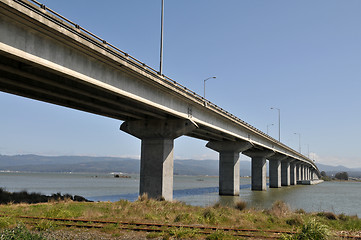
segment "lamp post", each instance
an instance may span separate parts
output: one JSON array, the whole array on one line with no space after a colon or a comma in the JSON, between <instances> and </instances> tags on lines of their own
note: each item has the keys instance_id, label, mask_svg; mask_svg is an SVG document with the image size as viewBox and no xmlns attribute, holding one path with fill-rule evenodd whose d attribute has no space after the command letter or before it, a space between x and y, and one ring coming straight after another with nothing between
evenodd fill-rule
<instances>
[{"instance_id":1,"label":"lamp post","mask_svg":"<svg viewBox=\"0 0 361 240\"><path fill-rule=\"evenodd\" d=\"M267 127L267 136L269 131L269 126L273 126L275 124L268 124Z\"/></svg>"},{"instance_id":2,"label":"lamp post","mask_svg":"<svg viewBox=\"0 0 361 240\"><path fill-rule=\"evenodd\" d=\"M299 133L293 133L299 136L299 153L301 153L301 134Z\"/></svg>"},{"instance_id":3,"label":"lamp post","mask_svg":"<svg viewBox=\"0 0 361 240\"><path fill-rule=\"evenodd\" d=\"M278 108L271 107L272 111L274 109L278 110L278 123L279 127L278 125L279 131L279 142L281 142L281 138L280 135L281 137L280 131L280 127L281 129L280 124L281 124L280 121L281 123L280 116L280 109Z\"/></svg>"},{"instance_id":4,"label":"lamp post","mask_svg":"<svg viewBox=\"0 0 361 240\"><path fill-rule=\"evenodd\" d=\"M212 77L210 77L204 80L204 96L202 97L206 98L206 93L205 95L206 90L205 85L206 85L206 81L212 78L216 79L215 78L217 77L214 76Z\"/></svg>"},{"instance_id":5,"label":"lamp post","mask_svg":"<svg viewBox=\"0 0 361 240\"><path fill-rule=\"evenodd\" d=\"M159 72L161 76L162 75L162 71L163 65L162 67L163 55L163 34L164 18L164 0L162 0L161 13L161 37L160 41L161 39L160 48L160 68Z\"/></svg>"}]
</instances>

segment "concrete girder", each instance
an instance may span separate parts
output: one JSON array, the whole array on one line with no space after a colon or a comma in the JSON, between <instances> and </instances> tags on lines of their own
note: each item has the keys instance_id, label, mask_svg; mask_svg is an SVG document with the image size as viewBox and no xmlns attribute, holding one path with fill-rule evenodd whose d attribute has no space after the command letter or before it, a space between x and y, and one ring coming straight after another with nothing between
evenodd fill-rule
<instances>
[{"instance_id":1,"label":"concrete girder","mask_svg":"<svg viewBox=\"0 0 361 240\"><path fill-rule=\"evenodd\" d=\"M174 139L191 131L197 128L196 124L189 120L146 120L142 121L136 121L124 122L119 129L141 139L141 155L140 178L140 186L139 191L140 195L147 193L150 198L159 198L163 197L166 200L172 200L173 196L173 153Z\"/></svg>"},{"instance_id":2,"label":"concrete girder","mask_svg":"<svg viewBox=\"0 0 361 240\"><path fill-rule=\"evenodd\" d=\"M206 147L207 147L215 151L219 152L219 195L230 195L234 196L239 195L240 187L240 174L239 157L239 153L248 149L252 147L252 143L241 141L212 141L207 143Z\"/></svg>"}]
</instances>

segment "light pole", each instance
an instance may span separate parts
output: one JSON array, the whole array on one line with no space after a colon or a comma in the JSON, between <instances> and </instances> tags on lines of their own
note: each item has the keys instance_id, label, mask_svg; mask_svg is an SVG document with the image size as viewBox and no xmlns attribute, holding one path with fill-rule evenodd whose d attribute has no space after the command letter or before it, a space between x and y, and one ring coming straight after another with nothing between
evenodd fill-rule
<instances>
[{"instance_id":1,"label":"light pole","mask_svg":"<svg viewBox=\"0 0 361 240\"><path fill-rule=\"evenodd\" d=\"M273 126L275 124L268 124L267 127L267 136L269 131L269 126Z\"/></svg>"},{"instance_id":2,"label":"light pole","mask_svg":"<svg viewBox=\"0 0 361 240\"><path fill-rule=\"evenodd\" d=\"M162 75L162 71L163 65L162 67L163 53L163 34L164 18L164 0L162 0L161 13L161 35L160 52L160 68L159 72L161 76Z\"/></svg>"},{"instance_id":3,"label":"light pole","mask_svg":"<svg viewBox=\"0 0 361 240\"><path fill-rule=\"evenodd\" d=\"M206 98L206 93L205 95L206 90L205 85L207 80L212 79L210 78L215 78L213 79L217 78L214 76L212 77L210 77L204 80L204 96L202 97Z\"/></svg>"},{"instance_id":4,"label":"light pole","mask_svg":"<svg viewBox=\"0 0 361 240\"><path fill-rule=\"evenodd\" d=\"M299 153L301 153L301 134L299 133L293 133L299 136Z\"/></svg>"},{"instance_id":5,"label":"light pole","mask_svg":"<svg viewBox=\"0 0 361 240\"><path fill-rule=\"evenodd\" d=\"M278 123L279 127L278 125L279 131L279 142L281 142L281 138L280 135L281 137L280 131L281 127L280 124L281 126L280 113L280 109L278 108L271 107L272 111L274 109L278 110Z\"/></svg>"}]
</instances>

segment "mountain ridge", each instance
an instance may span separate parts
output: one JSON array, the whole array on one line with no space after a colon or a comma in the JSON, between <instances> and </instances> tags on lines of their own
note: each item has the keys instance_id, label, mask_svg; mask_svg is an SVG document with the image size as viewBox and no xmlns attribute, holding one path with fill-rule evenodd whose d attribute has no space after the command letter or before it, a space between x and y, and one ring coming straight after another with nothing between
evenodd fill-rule
<instances>
[{"instance_id":1,"label":"mountain ridge","mask_svg":"<svg viewBox=\"0 0 361 240\"><path fill-rule=\"evenodd\" d=\"M32 154L28 154L24 155L15 155L11 156L5 155L0 155L0 171L13 171L36 172L112 172L135 173L139 173L140 165L139 159L115 157L102 157L80 156L44 156ZM197 160L187 159L185 160L175 159L174 164L174 175L205 175L218 176L219 160ZM330 175L344 171L349 172L350 176L359 175L361 176L361 168L353 168L353 169L342 166L331 166L323 164L317 164L321 172L324 171ZM251 161L240 161L240 176L251 176Z\"/></svg>"}]
</instances>

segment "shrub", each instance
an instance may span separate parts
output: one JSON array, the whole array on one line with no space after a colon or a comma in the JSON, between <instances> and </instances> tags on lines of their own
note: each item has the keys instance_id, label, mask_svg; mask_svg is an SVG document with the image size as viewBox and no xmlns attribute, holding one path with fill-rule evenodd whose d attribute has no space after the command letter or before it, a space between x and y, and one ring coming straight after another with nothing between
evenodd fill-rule
<instances>
[{"instance_id":1,"label":"shrub","mask_svg":"<svg viewBox=\"0 0 361 240\"><path fill-rule=\"evenodd\" d=\"M179 214L175 217L174 222L182 222L187 221L188 223L191 219L191 217L189 213L183 213Z\"/></svg>"},{"instance_id":2,"label":"shrub","mask_svg":"<svg viewBox=\"0 0 361 240\"><path fill-rule=\"evenodd\" d=\"M211 234L206 237L206 240L218 240L225 239L226 237L224 232L219 230L217 230L217 231Z\"/></svg>"},{"instance_id":3,"label":"shrub","mask_svg":"<svg viewBox=\"0 0 361 240\"><path fill-rule=\"evenodd\" d=\"M330 220L336 220L338 219L336 215L334 213L330 212L321 212L317 214L317 216L324 217Z\"/></svg>"},{"instance_id":4,"label":"shrub","mask_svg":"<svg viewBox=\"0 0 361 240\"><path fill-rule=\"evenodd\" d=\"M327 239L329 235L329 232L328 227L318 222L317 223L315 219L312 219L312 220L303 225L300 233L298 234L296 239L303 240L308 240L313 239L322 240Z\"/></svg>"},{"instance_id":5,"label":"shrub","mask_svg":"<svg viewBox=\"0 0 361 240\"><path fill-rule=\"evenodd\" d=\"M297 209L295 212L295 213L300 214L306 214L306 211L303 209Z\"/></svg>"},{"instance_id":6,"label":"shrub","mask_svg":"<svg viewBox=\"0 0 361 240\"><path fill-rule=\"evenodd\" d=\"M206 223L208 223L213 224L217 222L216 215L212 209L211 208L207 208L203 213L203 217Z\"/></svg>"},{"instance_id":7,"label":"shrub","mask_svg":"<svg viewBox=\"0 0 361 240\"><path fill-rule=\"evenodd\" d=\"M246 209L247 205L247 203L246 202L241 200L242 201L238 201L235 205L235 208L241 211L245 209Z\"/></svg>"},{"instance_id":8,"label":"shrub","mask_svg":"<svg viewBox=\"0 0 361 240\"><path fill-rule=\"evenodd\" d=\"M269 212L273 215L279 217L285 216L286 215L290 213L291 211L289 207L285 202L281 201L278 201L274 202Z\"/></svg>"},{"instance_id":9,"label":"shrub","mask_svg":"<svg viewBox=\"0 0 361 240\"><path fill-rule=\"evenodd\" d=\"M138 201L142 201L140 202L144 201L148 201L149 199L148 194L146 193L141 194L143 195L138 196Z\"/></svg>"},{"instance_id":10,"label":"shrub","mask_svg":"<svg viewBox=\"0 0 361 240\"><path fill-rule=\"evenodd\" d=\"M337 174L336 172L335 178L341 180L348 180L349 177L347 172L338 172Z\"/></svg>"},{"instance_id":11,"label":"shrub","mask_svg":"<svg viewBox=\"0 0 361 240\"><path fill-rule=\"evenodd\" d=\"M169 235L177 239L182 239L186 238L188 239L192 239L198 234L199 230L197 229L188 229L180 227L181 228L173 228L168 231Z\"/></svg>"},{"instance_id":12,"label":"shrub","mask_svg":"<svg viewBox=\"0 0 361 240\"><path fill-rule=\"evenodd\" d=\"M315 221L317 220L313 219L312 220L303 225L300 232L294 235L282 235L281 238L283 240L324 240L328 239L329 235L329 231L327 227L324 225L320 223L319 223Z\"/></svg>"},{"instance_id":13,"label":"shrub","mask_svg":"<svg viewBox=\"0 0 361 240\"><path fill-rule=\"evenodd\" d=\"M302 218L298 215L295 216L291 218L287 219L286 220L286 224L290 225L291 226L299 226L303 224L303 222Z\"/></svg>"}]
</instances>

